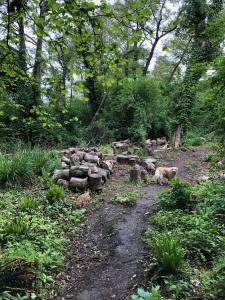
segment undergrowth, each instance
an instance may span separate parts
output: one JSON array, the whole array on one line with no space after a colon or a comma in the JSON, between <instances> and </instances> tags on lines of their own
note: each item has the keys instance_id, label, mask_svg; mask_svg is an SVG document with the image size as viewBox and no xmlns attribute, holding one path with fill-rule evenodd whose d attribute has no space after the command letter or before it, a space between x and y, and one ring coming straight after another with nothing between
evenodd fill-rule
<instances>
[{"instance_id":1,"label":"undergrowth","mask_svg":"<svg viewBox=\"0 0 225 300\"><path fill-rule=\"evenodd\" d=\"M58 162L57 154L52 151L42 150L38 148L30 149L20 149L17 153L5 154L0 154L0 183L3 188L0 192L0 299L4 300L35 299L46 299L46 291L54 285L54 276L63 266L65 260L65 256L68 255L69 238L78 234L78 224L83 221L85 210L76 208L69 191L64 192L63 188L52 183L50 178L51 172Z\"/></svg>"},{"instance_id":2,"label":"undergrowth","mask_svg":"<svg viewBox=\"0 0 225 300\"><path fill-rule=\"evenodd\" d=\"M150 280L149 284L153 286L160 285L161 294L167 299L181 300L190 299L194 297L199 297L199 299L225 299L225 293L225 230L224 218L225 212L225 183L221 182L205 182L193 187L189 184L174 178L170 183L169 189L159 193L159 208L151 217L149 221L149 225L145 232L144 239L147 244L151 249L157 264L154 274Z\"/></svg>"}]
</instances>

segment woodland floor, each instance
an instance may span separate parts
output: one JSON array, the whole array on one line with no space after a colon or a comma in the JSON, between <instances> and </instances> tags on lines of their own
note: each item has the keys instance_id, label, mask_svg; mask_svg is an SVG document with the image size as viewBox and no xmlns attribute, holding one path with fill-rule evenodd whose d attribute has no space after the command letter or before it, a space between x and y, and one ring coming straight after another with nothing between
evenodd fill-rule
<instances>
[{"instance_id":1,"label":"woodland floor","mask_svg":"<svg viewBox=\"0 0 225 300\"><path fill-rule=\"evenodd\" d=\"M108 183L104 191L98 196L99 204L98 208L90 214L83 225L78 239L72 242L72 256L65 267L68 270L66 276L58 276L58 286L66 282L66 287L60 296L56 297L57 300L69 299L80 300L107 300L111 299L122 300L128 299L136 287L144 285L149 262L148 257L148 250L142 240L142 234L144 230L148 219L157 203L156 193L166 187L162 187L152 183L145 186L139 187L140 195L136 202L133 206L126 206L112 202L115 194L131 189L131 185L128 180L129 176L129 167L125 166L117 166L111 179ZM195 149L177 152L172 152L160 165L175 166L179 169L178 175L184 180L194 183L198 177L206 172L208 166L203 160L204 155L210 150L202 147L196 147Z\"/></svg>"}]
</instances>

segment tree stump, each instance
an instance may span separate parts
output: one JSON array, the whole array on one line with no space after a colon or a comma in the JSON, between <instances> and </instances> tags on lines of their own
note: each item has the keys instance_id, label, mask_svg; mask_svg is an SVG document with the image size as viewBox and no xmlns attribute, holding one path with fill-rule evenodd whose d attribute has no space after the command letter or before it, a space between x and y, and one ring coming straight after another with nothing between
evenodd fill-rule
<instances>
[{"instance_id":1,"label":"tree stump","mask_svg":"<svg viewBox=\"0 0 225 300\"><path fill-rule=\"evenodd\" d=\"M136 184L140 182L141 180L141 172L140 167L139 169L136 165L134 168L130 170L130 181L135 183Z\"/></svg>"},{"instance_id":2,"label":"tree stump","mask_svg":"<svg viewBox=\"0 0 225 300\"><path fill-rule=\"evenodd\" d=\"M88 153L87 152L84 156L84 160L87 162L91 163L95 163L95 164L99 165L100 161L99 157L96 155L91 155Z\"/></svg>"},{"instance_id":3,"label":"tree stump","mask_svg":"<svg viewBox=\"0 0 225 300\"><path fill-rule=\"evenodd\" d=\"M102 176L100 174L96 173L97 174L92 174L90 175L88 181L89 179L89 186L92 191L97 191L101 189L102 181Z\"/></svg>"},{"instance_id":4,"label":"tree stump","mask_svg":"<svg viewBox=\"0 0 225 300\"><path fill-rule=\"evenodd\" d=\"M79 157L76 153L72 155L70 159L70 165L73 166L79 165L80 161L80 158Z\"/></svg>"},{"instance_id":5,"label":"tree stump","mask_svg":"<svg viewBox=\"0 0 225 300\"><path fill-rule=\"evenodd\" d=\"M64 162L61 162L61 168L64 169L69 169L69 165Z\"/></svg>"},{"instance_id":6,"label":"tree stump","mask_svg":"<svg viewBox=\"0 0 225 300\"><path fill-rule=\"evenodd\" d=\"M83 178L88 177L91 173L91 171L89 167L84 165L79 165L81 166L72 166L70 169L70 177L74 177Z\"/></svg>"},{"instance_id":7,"label":"tree stump","mask_svg":"<svg viewBox=\"0 0 225 300\"><path fill-rule=\"evenodd\" d=\"M64 156L61 158L61 162L63 162L67 164L68 166L70 163L70 159L68 157Z\"/></svg>"},{"instance_id":8,"label":"tree stump","mask_svg":"<svg viewBox=\"0 0 225 300\"><path fill-rule=\"evenodd\" d=\"M88 188L88 177L84 178L71 177L69 183L69 187L72 188L82 189L83 190Z\"/></svg>"},{"instance_id":9,"label":"tree stump","mask_svg":"<svg viewBox=\"0 0 225 300\"><path fill-rule=\"evenodd\" d=\"M54 179L52 180L62 179L66 179L66 180L70 178L70 170L68 169L63 169L61 170L55 170L52 177Z\"/></svg>"},{"instance_id":10,"label":"tree stump","mask_svg":"<svg viewBox=\"0 0 225 300\"><path fill-rule=\"evenodd\" d=\"M69 187L69 181L62 179L58 179L57 182L57 184L62 186L66 188Z\"/></svg>"},{"instance_id":11,"label":"tree stump","mask_svg":"<svg viewBox=\"0 0 225 300\"><path fill-rule=\"evenodd\" d=\"M102 179L105 183L110 177L110 172L107 170L100 168L98 168L98 170L97 174L100 174L102 177Z\"/></svg>"},{"instance_id":12,"label":"tree stump","mask_svg":"<svg viewBox=\"0 0 225 300\"><path fill-rule=\"evenodd\" d=\"M102 161L101 166L101 168L106 170L110 171L111 174L113 170L114 161L110 160L104 160L106 161Z\"/></svg>"}]
</instances>

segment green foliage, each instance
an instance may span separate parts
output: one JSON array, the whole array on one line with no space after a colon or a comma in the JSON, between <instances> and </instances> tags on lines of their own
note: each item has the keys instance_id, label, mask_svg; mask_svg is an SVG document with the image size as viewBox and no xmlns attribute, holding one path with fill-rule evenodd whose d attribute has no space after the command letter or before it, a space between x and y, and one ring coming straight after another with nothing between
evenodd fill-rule
<instances>
[{"instance_id":1,"label":"green foliage","mask_svg":"<svg viewBox=\"0 0 225 300\"><path fill-rule=\"evenodd\" d=\"M107 102L104 108L101 122L104 122L104 126L109 130L113 130L113 135L117 140L129 137L133 140L137 141L141 141L145 140L148 133L150 131L152 135L168 135L168 123L166 116L168 107L167 104L167 99L162 96L158 85L152 77L146 78L143 77L136 80L129 78L122 80L118 86L114 87L110 95L110 101Z\"/></svg>"},{"instance_id":2,"label":"green foliage","mask_svg":"<svg viewBox=\"0 0 225 300\"><path fill-rule=\"evenodd\" d=\"M203 141L200 135L199 134L199 133L192 131L188 131L186 137L186 144L189 146L198 146L202 145Z\"/></svg>"},{"instance_id":3,"label":"green foliage","mask_svg":"<svg viewBox=\"0 0 225 300\"><path fill-rule=\"evenodd\" d=\"M167 232L165 232L165 233L154 236L152 238L151 244L153 252L157 260L162 266L165 271L171 272L175 272L179 270L182 265L184 261L184 258L185 252L176 239L171 236L172 235Z\"/></svg>"},{"instance_id":4,"label":"green foliage","mask_svg":"<svg viewBox=\"0 0 225 300\"><path fill-rule=\"evenodd\" d=\"M160 291L160 287L158 286L151 288L151 291L147 291L147 292L143 289L142 288L138 288L137 293L136 295L132 295L131 298L133 300L163 300L163 296L162 298Z\"/></svg>"},{"instance_id":5,"label":"green foliage","mask_svg":"<svg viewBox=\"0 0 225 300\"><path fill-rule=\"evenodd\" d=\"M52 204L60 200L61 199L63 199L64 195L64 191L63 187L52 183L49 188L47 192L46 193L46 198L50 204Z\"/></svg>"},{"instance_id":6,"label":"green foliage","mask_svg":"<svg viewBox=\"0 0 225 300\"><path fill-rule=\"evenodd\" d=\"M9 223L5 225L5 228L3 229L3 233L8 234L25 234L27 233L29 229L29 223L28 225L22 217L19 217L14 220L13 220Z\"/></svg>"},{"instance_id":7,"label":"green foliage","mask_svg":"<svg viewBox=\"0 0 225 300\"><path fill-rule=\"evenodd\" d=\"M4 154L0 154L0 185L4 186L4 187L8 186L19 185L24 186L30 184L34 179L36 175L41 175L45 172L49 172L53 170L58 164L58 160L56 154L52 151L42 150L38 148L28 148L11 155Z\"/></svg>"},{"instance_id":8,"label":"green foliage","mask_svg":"<svg viewBox=\"0 0 225 300\"><path fill-rule=\"evenodd\" d=\"M33 198L23 197L22 199L21 197L19 204L21 208L26 209L30 209L28 210L35 209L36 209L38 205L37 201L35 201L37 200Z\"/></svg>"},{"instance_id":9,"label":"green foliage","mask_svg":"<svg viewBox=\"0 0 225 300\"><path fill-rule=\"evenodd\" d=\"M160 205L162 208L169 209L185 209L189 208L192 202L192 188L190 184L186 182L182 182L178 177L176 177L171 180L169 184L170 186L169 190L166 190L159 193Z\"/></svg>"},{"instance_id":10,"label":"green foliage","mask_svg":"<svg viewBox=\"0 0 225 300\"><path fill-rule=\"evenodd\" d=\"M122 204L127 205L134 205L136 201L139 196L139 192L135 190L133 191L125 192L117 194L114 199L113 202Z\"/></svg>"}]
</instances>

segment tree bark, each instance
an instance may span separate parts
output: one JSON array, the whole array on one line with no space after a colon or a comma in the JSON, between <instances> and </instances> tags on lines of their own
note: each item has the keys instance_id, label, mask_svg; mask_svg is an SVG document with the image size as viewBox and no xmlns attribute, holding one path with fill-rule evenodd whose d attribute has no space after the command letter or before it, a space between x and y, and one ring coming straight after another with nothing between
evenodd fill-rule
<instances>
[{"instance_id":1,"label":"tree bark","mask_svg":"<svg viewBox=\"0 0 225 300\"><path fill-rule=\"evenodd\" d=\"M33 95L34 105L36 105L40 104L41 100L41 87L42 67L43 60L42 56L43 46L44 26L45 18L45 14L47 10L47 1L45 0L41 0L39 6L40 4L40 12L39 17L41 21L41 25L39 25L40 34L38 35L37 40L37 44L36 49L34 66L33 71L34 82L33 91Z\"/></svg>"},{"instance_id":2,"label":"tree bark","mask_svg":"<svg viewBox=\"0 0 225 300\"><path fill-rule=\"evenodd\" d=\"M179 125L176 125L173 135L172 140L172 146L177 149L178 148L180 147L181 143L181 124L177 124Z\"/></svg>"}]
</instances>

